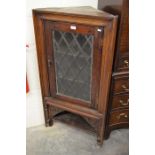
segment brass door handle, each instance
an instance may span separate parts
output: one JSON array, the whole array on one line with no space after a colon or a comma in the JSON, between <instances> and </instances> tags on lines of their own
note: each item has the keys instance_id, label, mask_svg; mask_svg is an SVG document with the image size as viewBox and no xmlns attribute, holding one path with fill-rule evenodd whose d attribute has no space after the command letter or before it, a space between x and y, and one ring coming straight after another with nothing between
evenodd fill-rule
<instances>
[{"instance_id":1,"label":"brass door handle","mask_svg":"<svg viewBox=\"0 0 155 155\"><path fill-rule=\"evenodd\" d=\"M121 119L123 117L124 118L128 118L128 115L126 113L122 113L118 115L117 118L117 119Z\"/></svg>"},{"instance_id":2,"label":"brass door handle","mask_svg":"<svg viewBox=\"0 0 155 155\"><path fill-rule=\"evenodd\" d=\"M119 100L119 103L123 106L127 106L129 103L129 98L126 103L124 102L122 101L124 100Z\"/></svg>"},{"instance_id":3,"label":"brass door handle","mask_svg":"<svg viewBox=\"0 0 155 155\"><path fill-rule=\"evenodd\" d=\"M129 90L126 85L123 84L121 87L126 91L130 91Z\"/></svg>"}]
</instances>

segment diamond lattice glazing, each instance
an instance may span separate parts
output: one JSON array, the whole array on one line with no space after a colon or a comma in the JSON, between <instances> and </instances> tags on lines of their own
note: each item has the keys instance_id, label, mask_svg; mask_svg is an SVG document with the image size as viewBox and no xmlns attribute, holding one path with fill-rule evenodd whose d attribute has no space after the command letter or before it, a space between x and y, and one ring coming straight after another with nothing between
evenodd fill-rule
<instances>
[{"instance_id":1,"label":"diamond lattice glazing","mask_svg":"<svg viewBox=\"0 0 155 155\"><path fill-rule=\"evenodd\" d=\"M76 98L87 101L90 101L91 97L91 85L92 65L93 44L93 36L91 35L84 35L76 33L64 32L58 31L54 30L56 31L52 31L53 39L53 45L55 64L56 78L57 90L57 94L67 96L74 98Z\"/></svg>"}]
</instances>

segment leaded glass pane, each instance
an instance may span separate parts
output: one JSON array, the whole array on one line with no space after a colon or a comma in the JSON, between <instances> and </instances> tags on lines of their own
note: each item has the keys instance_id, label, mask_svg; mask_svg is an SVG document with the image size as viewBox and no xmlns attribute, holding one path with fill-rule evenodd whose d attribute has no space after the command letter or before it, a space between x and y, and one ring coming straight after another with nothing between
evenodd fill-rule
<instances>
[{"instance_id":1,"label":"leaded glass pane","mask_svg":"<svg viewBox=\"0 0 155 155\"><path fill-rule=\"evenodd\" d=\"M87 101L90 101L91 97L91 85L92 65L93 44L93 35L84 35L76 33L58 31L56 30L52 31L53 41L53 46L55 63L56 79L57 90L57 94Z\"/></svg>"}]
</instances>

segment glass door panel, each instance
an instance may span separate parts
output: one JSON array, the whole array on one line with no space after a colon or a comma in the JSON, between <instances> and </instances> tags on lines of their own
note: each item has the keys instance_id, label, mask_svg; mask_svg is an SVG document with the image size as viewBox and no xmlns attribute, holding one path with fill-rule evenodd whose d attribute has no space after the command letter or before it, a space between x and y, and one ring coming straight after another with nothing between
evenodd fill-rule
<instances>
[{"instance_id":1,"label":"glass door panel","mask_svg":"<svg viewBox=\"0 0 155 155\"><path fill-rule=\"evenodd\" d=\"M52 30L52 39L54 58L55 73L56 79L56 90L57 95L67 96L68 97L82 100L87 101L91 101L91 85L92 75L93 53L94 36L89 34L86 35L78 33L69 32L65 32L56 30Z\"/></svg>"}]
</instances>

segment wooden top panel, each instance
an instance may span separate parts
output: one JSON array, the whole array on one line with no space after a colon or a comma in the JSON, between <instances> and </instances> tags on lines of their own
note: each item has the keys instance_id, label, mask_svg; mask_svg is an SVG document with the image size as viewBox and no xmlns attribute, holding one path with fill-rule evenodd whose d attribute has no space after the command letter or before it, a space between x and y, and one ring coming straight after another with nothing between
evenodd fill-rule
<instances>
[{"instance_id":1,"label":"wooden top panel","mask_svg":"<svg viewBox=\"0 0 155 155\"><path fill-rule=\"evenodd\" d=\"M53 8L41 8L33 9L34 12L43 13L49 13L63 15L77 16L93 18L99 18L105 20L111 20L115 17L114 16L106 12L98 10L92 7L88 6L84 6L80 7L69 7Z\"/></svg>"}]
</instances>

